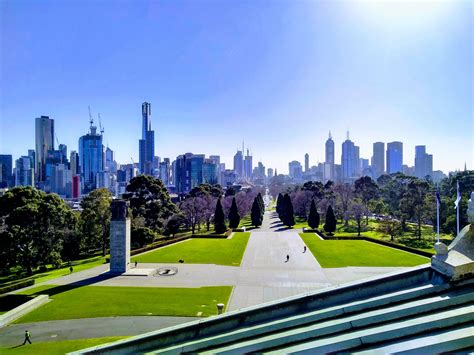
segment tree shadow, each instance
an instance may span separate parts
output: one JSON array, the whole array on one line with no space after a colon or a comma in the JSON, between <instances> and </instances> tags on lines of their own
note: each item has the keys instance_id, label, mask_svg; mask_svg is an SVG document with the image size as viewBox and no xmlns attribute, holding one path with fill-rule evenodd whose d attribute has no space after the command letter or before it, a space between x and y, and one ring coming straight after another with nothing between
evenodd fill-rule
<instances>
[{"instance_id":1,"label":"tree shadow","mask_svg":"<svg viewBox=\"0 0 474 355\"><path fill-rule=\"evenodd\" d=\"M281 225L281 227L280 228L273 230L276 232L291 230L293 230L293 228L286 226Z\"/></svg>"},{"instance_id":2,"label":"tree shadow","mask_svg":"<svg viewBox=\"0 0 474 355\"><path fill-rule=\"evenodd\" d=\"M46 289L32 294L32 296L43 295L47 295L51 296L75 289L80 287L93 285L93 284L114 278L121 275L113 274L108 272L93 277L65 285L61 285Z\"/></svg>"}]
</instances>

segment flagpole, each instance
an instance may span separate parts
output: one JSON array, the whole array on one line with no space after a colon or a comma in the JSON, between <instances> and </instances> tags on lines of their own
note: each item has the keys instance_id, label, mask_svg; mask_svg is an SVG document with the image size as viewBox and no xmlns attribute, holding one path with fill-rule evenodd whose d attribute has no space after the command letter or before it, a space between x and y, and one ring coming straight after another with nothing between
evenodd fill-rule
<instances>
[{"instance_id":1,"label":"flagpole","mask_svg":"<svg viewBox=\"0 0 474 355\"><path fill-rule=\"evenodd\" d=\"M439 229L439 215L440 201L439 188L437 184L436 196L437 206L437 243L439 243L440 236Z\"/></svg>"},{"instance_id":2,"label":"flagpole","mask_svg":"<svg viewBox=\"0 0 474 355\"><path fill-rule=\"evenodd\" d=\"M459 235L459 213L460 201L458 201L458 203L456 207L457 225L457 232L456 236ZM459 181L457 181L457 192L456 199L458 199L459 193Z\"/></svg>"}]
</instances>

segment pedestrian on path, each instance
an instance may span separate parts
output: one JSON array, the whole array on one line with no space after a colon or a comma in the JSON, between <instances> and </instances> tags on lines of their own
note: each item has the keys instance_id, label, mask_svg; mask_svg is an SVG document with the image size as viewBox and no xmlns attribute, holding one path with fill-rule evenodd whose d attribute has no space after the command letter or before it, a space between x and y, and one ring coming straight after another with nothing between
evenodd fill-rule
<instances>
[{"instance_id":1,"label":"pedestrian on path","mask_svg":"<svg viewBox=\"0 0 474 355\"><path fill-rule=\"evenodd\" d=\"M30 344L32 344L30 340L30 333L27 329L25 332L25 339L23 345L27 344L25 343L28 342Z\"/></svg>"},{"instance_id":2,"label":"pedestrian on path","mask_svg":"<svg viewBox=\"0 0 474 355\"><path fill-rule=\"evenodd\" d=\"M286 257L286 261L284 262L288 262L290 257L289 256L287 253Z\"/></svg>"},{"instance_id":3,"label":"pedestrian on path","mask_svg":"<svg viewBox=\"0 0 474 355\"><path fill-rule=\"evenodd\" d=\"M305 245L304 248L303 253L305 253L307 249L307 247Z\"/></svg>"},{"instance_id":4,"label":"pedestrian on path","mask_svg":"<svg viewBox=\"0 0 474 355\"><path fill-rule=\"evenodd\" d=\"M135 268L137 268L138 263L139 262L135 261Z\"/></svg>"},{"instance_id":5,"label":"pedestrian on path","mask_svg":"<svg viewBox=\"0 0 474 355\"><path fill-rule=\"evenodd\" d=\"M73 273L73 268L71 265L69 269L70 273Z\"/></svg>"}]
</instances>

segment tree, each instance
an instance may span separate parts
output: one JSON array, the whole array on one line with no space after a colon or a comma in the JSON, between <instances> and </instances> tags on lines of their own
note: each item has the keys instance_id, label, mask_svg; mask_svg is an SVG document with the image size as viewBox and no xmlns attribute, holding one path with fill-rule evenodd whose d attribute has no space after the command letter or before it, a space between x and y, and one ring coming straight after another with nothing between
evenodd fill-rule
<instances>
[{"instance_id":1,"label":"tree","mask_svg":"<svg viewBox=\"0 0 474 355\"><path fill-rule=\"evenodd\" d=\"M220 198L217 201L216 207L214 215L214 221L215 231L217 234L221 234L225 232L227 229L225 222L225 217Z\"/></svg>"},{"instance_id":2,"label":"tree","mask_svg":"<svg viewBox=\"0 0 474 355\"><path fill-rule=\"evenodd\" d=\"M240 223L240 217L237 206L235 197L233 197L232 200L232 204L228 215L229 223L229 228L235 229L236 227L237 229Z\"/></svg>"},{"instance_id":3,"label":"tree","mask_svg":"<svg viewBox=\"0 0 474 355\"><path fill-rule=\"evenodd\" d=\"M318 212L317 211L316 205L314 201L315 200L312 200L310 208L310 210L308 218L308 225L309 225L311 229L317 229L319 225L320 221L320 217Z\"/></svg>"},{"instance_id":4,"label":"tree","mask_svg":"<svg viewBox=\"0 0 474 355\"><path fill-rule=\"evenodd\" d=\"M185 219L193 234L195 233L196 226L203 220L202 206L204 202L203 198L197 197L188 197L183 201L179 204L180 209L183 213Z\"/></svg>"},{"instance_id":5,"label":"tree","mask_svg":"<svg viewBox=\"0 0 474 355\"><path fill-rule=\"evenodd\" d=\"M349 216L348 211L350 206L350 202L353 197L353 192L351 186L348 184L339 184L334 187L334 192L336 196L336 205L339 212L340 218L344 221L344 225L347 226L348 224Z\"/></svg>"},{"instance_id":6,"label":"tree","mask_svg":"<svg viewBox=\"0 0 474 355\"><path fill-rule=\"evenodd\" d=\"M32 275L33 269L40 265L45 265L49 263L60 264L60 256L63 246L64 236L74 230L76 218L72 211L58 195L45 193L32 187L16 187L6 192L0 199L0 269L5 270L10 267L19 266L25 269L28 275Z\"/></svg>"},{"instance_id":7,"label":"tree","mask_svg":"<svg viewBox=\"0 0 474 355\"><path fill-rule=\"evenodd\" d=\"M208 230L209 232L212 219L212 218L214 214L217 198L210 194L208 195L204 195L201 199L202 203L201 207L201 211L202 217L206 225L207 232Z\"/></svg>"},{"instance_id":8,"label":"tree","mask_svg":"<svg viewBox=\"0 0 474 355\"><path fill-rule=\"evenodd\" d=\"M251 217L252 225L256 227L257 227L261 226L262 222L261 208L257 197L256 197L252 205L251 213Z\"/></svg>"},{"instance_id":9,"label":"tree","mask_svg":"<svg viewBox=\"0 0 474 355\"><path fill-rule=\"evenodd\" d=\"M329 205L327 210L326 215L324 227L324 229L329 235L333 235L334 231L335 233L337 223L332 206Z\"/></svg>"},{"instance_id":10,"label":"tree","mask_svg":"<svg viewBox=\"0 0 474 355\"><path fill-rule=\"evenodd\" d=\"M179 211L176 205L172 202L167 190L161 180L152 177L147 175L140 175L132 178L126 188L127 192L123 194L123 198L129 201L133 217L143 216L145 219L145 226L159 233L163 226L163 222Z\"/></svg>"},{"instance_id":11,"label":"tree","mask_svg":"<svg viewBox=\"0 0 474 355\"><path fill-rule=\"evenodd\" d=\"M311 191L299 190L292 194L292 201L294 209L295 215L299 216L298 217L306 219L308 215L313 197L312 199L313 194Z\"/></svg>"},{"instance_id":12,"label":"tree","mask_svg":"<svg viewBox=\"0 0 474 355\"><path fill-rule=\"evenodd\" d=\"M105 256L109 245L109 233L111 214L110 205L112 200L112 196L108 189L103 188L94 190L87 195L82 201L81 204L82 210L80 220L80 229L87 247L90 249L102 248L102 255Z\"/></svg>"},{"instance_id":13,"label":"tree","mask_svg":"<svg viewBox=\"0 0 474 355\"><path fill-rule=\"evenodd\" d=\"M280 220L281 218L282 209L283 201L283 194L281 193L279 193L277 198L276 211L279 216Z\"/></svg>"},{"instance_id":14,"label":"tree","mask_svg":"<svg viewBox=\"0 0 474 355\"><path fill-rule=\"evenodd\" d=\"M351 203L350 212L350 213L354 219L356 221L357 225L358 236L360 236L361 228L361 223L365 213L366 213L366 210L364 205L360 200L356 199Z\"/></svg>"},{"instance_id":15,"label":"tree","mask_svg":"<svg viewBox=\"0 0 474 355\"><path fill-rule=\"evenodd\" d=\"M415 234L421 240L421 227L424 221L428 218L430 209L427 203L427 198L430 191L430 186L427 181L415 179L408 183L407 187L400 201L400 209L406 218L415 218L417 225L417 230Z\"/></svg>"},{"instance_id":16,"label":"tree","mask_svg":"<svg viewBox=\"0 0 474 355\"><path fill-rule=\"evenodd\" d=\"M283 218L282 220L283 224L291 228L295 225L294 212L293 205L290 197L289 194L285 194L283 198L284 204Z\"/></svg>"},{"instance_id":17,"label":"tree","mask_svg":"<svg viewBox=\"0 0 474 355\"><path fill-rule=\"evenodd\" d=\"M402 229L401 224L398 220L394 219L389 219L391 220L382 220L379 224L377 231L390 236L391 241L394 241L394 239L402 234Z\"/></svg>"},{"instance_id":18,"label":"tree","mask_svg":"<svg viewBox=\"0 0 474 355\"><path fill-rule=\"evenodd\" d=\"M170 235L173 237L179 232L183 223L184 217L180 214L175 214L169 218L168 219L165 226L165 235Z\"/></svg>"},{"instance_id":19,"label":"tree","mask_svg":"<svg viewBox=\"0 0 474 355\"><path fill-rule=\"evenodd\" d=\"M366 224L368 225L369 202L374 199L378 196L379 190L378 185L368 176L363 176L355 181L354 184L355 193L360 197L365 208L366 214Z\"/></svg>"},{"instance_id":20,"label":"tree","mask_svg":"<svg viewBox=\"0 0 474 355\"><path fill-rule=\"evenodd\" d=\"M142 227L132 230L131 235L131 243L134 248L139 248L144 246L153 242L157 236L157 234L150 229L146 227Z\"/></svg>"}]
</instances>

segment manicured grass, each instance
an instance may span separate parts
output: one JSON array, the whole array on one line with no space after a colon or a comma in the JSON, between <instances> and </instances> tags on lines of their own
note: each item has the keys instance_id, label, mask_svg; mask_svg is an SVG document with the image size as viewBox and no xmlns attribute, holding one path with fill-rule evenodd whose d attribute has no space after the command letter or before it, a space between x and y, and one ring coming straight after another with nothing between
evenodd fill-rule
<instances>
[{"instance_id":1,"label":"manicured grass","mask_svg":"<svg viewBox=\"0 0 474 355\"><path fill-rule=\"evenodd\" d=\"M299 217L295 217L295 224L292 228L299 229L304 227L309 228L308 223L307 225L307 220Z\"/></svg>"},{"instance_id":2,"label":"manicured grass","mask_svg":"<svg viewBox=\"0 0 474 355\"><path fill-rule=\"evenodd\" d=\"M64 267L59 269L50 269L44 272L37 272L33 275L29 277L24 278L15 280L5 278L4 286L9 283L22 281L24 280L35 279L35 283L39 283L70 274L69 265ZM92 268L101 265L105 263L105 257L101 256L97 256L86 259L70 262L73 267L75 273L76 272ZM2 286L2 282L0 282L0 286Z\"/></svg>"},{"instance_id":3,"label":"manicured grass","mask_svg":"<svg viewBox=\"0 0 474 355\"><path fill-rule=\"evenodd\" d=\"M231 239L210 239L200 238L192 239L155 250L133 258L131 262L146 263L178 263L179 260L184 260L185 263L216 264L222 265L239 266L241 262L250 234L246 232L237 232L233 234Z\"/></svg>"},{"instance_id":4,"label":"manicured grass","mask_svg":"<svg viewBox=\"0 0 474 355\"><path fill-rule=\"evenodd\" d=\"M52 342L34 343L34 337L33 340L33 344L28 344L24 346L16 346L8 348L0 347L0 354L19 354L54 355L65 354L73 351L104 344L127 338L122 336L113 337L93 338L87 339L71 340Z\"/></svg>"},{"instance_id":5,"label":"manicured grass","mask_svg":"<svg viewBox=\"0 0 474 355\"><path fill-rule=\"evenodd\" d=\"M403 251L365 241L353 240L322 240L313 233L300 233L300 236L323 268L331 268L353 266L368 266L393 267L414 266L428 263L430 259Z\"/></svg>"},{"instance_id":6,"label":"manicured grass","mask_svg":"<svg viewBox=\"0 0 474 355\"><path fill-rule=\"evenodd\" d=\"M240 220L239 227L240 228L244 227L249 228L253 227L250 215L247 215Z\"/></svg>"},{"instance_id":7,"label":"manicured grass","mask_svg":"<svg viewBox=\"0 0 474 355\"><path fill-rule=\"evenodd\" d=\"M143 287L122 287L88 286L79 287L50 285L44 285L23 292L26 294L49 294L53 300L19 319L16 323L22 323L53 320L119 316L144 316L148 315L173 316L208 316L217 314L216 303L223 303L227 305L233 287L229 286L190 288L165 288Z\"/></svg>"}]
</instances>

